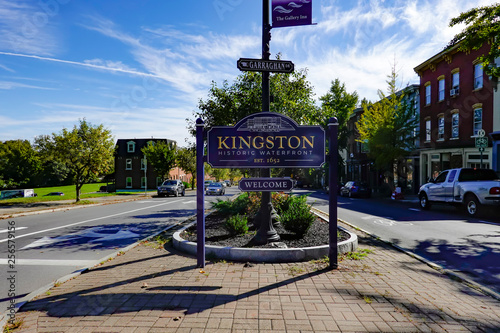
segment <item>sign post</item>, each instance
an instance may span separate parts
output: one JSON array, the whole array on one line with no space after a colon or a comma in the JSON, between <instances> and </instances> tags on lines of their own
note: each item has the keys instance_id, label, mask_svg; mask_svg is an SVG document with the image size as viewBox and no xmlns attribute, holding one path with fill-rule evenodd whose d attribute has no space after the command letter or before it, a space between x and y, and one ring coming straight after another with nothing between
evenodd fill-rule
<instances>
[{"instance_id":1,"label":"sign post","mask_svg":"<svg viewBox=\"0 0 500 333\"><path fill-rule=\"evenodd\" d=\"M197 267L201 268L205 268L205 213L204 200L205 202L204 191L204 123L199 117L196 121L196 176L197 198Z\"/></svg>"},{"instance_id":2,"label":"sign post","mask_svg":"<svg viewBox=\"0 0 500 333\"><path fill-rule=\"evenodd\" d=\"M338 269L338 250L337 245L338 241L337 232L337 199L338 177L338 128L339 124L337 118L331 117L328 125L329 137L329 211L329 265L330 269Z\"/></svg>"},{"instance_id":3,"label":"sign post","mask_svg":"<svg viewBox=\"0 0 500 333\"><path fill-rule=\"evenodd\" d=\"M488 139L489 138L485 137L486 132L482 129L480 130L479 130L477 135L478 135L475 139L475 147L479 149L480 155L480 168L483 168L483 153L486 147L487 149L488 145Z\"/></svg>"}]
</instances>

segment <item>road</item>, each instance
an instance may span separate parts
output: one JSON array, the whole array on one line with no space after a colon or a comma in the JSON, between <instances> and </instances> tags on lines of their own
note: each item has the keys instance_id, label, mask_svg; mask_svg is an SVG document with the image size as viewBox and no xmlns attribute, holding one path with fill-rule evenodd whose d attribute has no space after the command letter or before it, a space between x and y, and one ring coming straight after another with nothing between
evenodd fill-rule
<instances>
[{"instance_id":1,"label":"road","mask_svg":"<svg viewBox=\"0 0 500 333\"><path fill-rule=\"evenodd\" d=\"M154 234L195 214L196 202L196 193L188 190L185 197L176 197L156 198L98 206L0 220L0 290L0 313L4 313L9 305L9 291L11 282L18 301L30 293L53 282L66 275L99 262L102 259L139 240ZM8 258L8 244L15 244L15 264L10 268ZM9 225L15 227L14 243L8 242ZM227 188L226 198L239 191L237 187ZM210 207L209 203L221 197L206 197L206 208Z\"/></svg>"},{"instance_id":2,"label":"road","mask_svg":"<svg viewBox=\"0 0 500 333\"><path fill-rule=\"evenodd\" d=\"M395 202L384 199L371 199L345 198L338 198L338 218L378 236L383 240L388 241L453 271L462 272L470 279L500 293L500 221L494 214L481 218L470 218L453 207L434 205L431 211L421 211L417 205ZM310 192L298 189L295 193L310 193L308 201L321 210L328 213L328 196L321 192Z\"/></svg>"}]
</instances>

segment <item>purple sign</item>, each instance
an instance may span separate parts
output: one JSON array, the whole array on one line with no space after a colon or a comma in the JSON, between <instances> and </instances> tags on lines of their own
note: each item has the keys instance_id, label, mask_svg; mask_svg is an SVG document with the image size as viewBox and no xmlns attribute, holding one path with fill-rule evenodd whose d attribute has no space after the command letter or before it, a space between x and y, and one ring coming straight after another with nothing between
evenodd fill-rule
<instances>
[{"instance_id":1,"label":"purple sign","mask_svg":"<svg viewBox=\"0 0 500 333\"><path fill-rule=\"evenodd\" d=\"M272 28L280 27L284 27L302 25L312 25L312 0L272 0Z\"/></svg>"},{"instance_id":2,"label":"purple sign","mask_svg":"<svg viewBox=\"0 0 500 333\"><path fill-rule=\"evenodd\" d=\"M267 112L260 112L246 117L239 121L234 127L224 126L217 126L210 129L207 134L207 161L212 167L227 168L259 168L288 167L321 167L325 161L325 132L321 126L299 126L294 120L279 113Z\"/></svg>"},{"instance_id":3,"label":"purple sign","mask_svg":"<svg viewBox=\"0 0 500 333\"><path fill-rule=\"evenodd\" d=\"M289 178L244 178L239 181L239 189L244 192L287 192L293 189L294 185L294 181Z\"/></svg>"}]
</instances>

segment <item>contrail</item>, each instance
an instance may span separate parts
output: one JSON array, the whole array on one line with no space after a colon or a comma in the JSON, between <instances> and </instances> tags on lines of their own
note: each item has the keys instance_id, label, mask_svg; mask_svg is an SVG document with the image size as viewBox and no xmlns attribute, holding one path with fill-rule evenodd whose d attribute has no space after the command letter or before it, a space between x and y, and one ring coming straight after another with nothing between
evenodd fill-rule
<instances>
[{"instance_id":1,"label":"contrail","mask_svg":"<svg viewBox=\"0 0 500 333\"><path fill-rule=\"evenodd\" d=\"M125 73L140 76L151 77L160 79L164 79L157 75L146 73L130 70L114 68L92 64L72 61L53 58L31 55L5 52L0 51L0 55L4 55L20 57L49 61L68 64L104 70L108 71Z\"/></svg>"}]
</instances>

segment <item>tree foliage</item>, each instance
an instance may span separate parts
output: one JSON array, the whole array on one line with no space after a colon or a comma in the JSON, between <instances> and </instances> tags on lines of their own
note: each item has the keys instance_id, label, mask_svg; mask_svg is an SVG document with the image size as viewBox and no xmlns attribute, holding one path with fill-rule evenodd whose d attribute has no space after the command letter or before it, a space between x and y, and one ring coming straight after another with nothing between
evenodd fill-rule
<instances>
[{"instance_id":1,"label":"tree foliage","mask_svg":"<svg viewBox=\"0 0 500 333\"><path fill-rule=\"evenodd\" d=\"M367 103L363 103L363 113L356 125L359 135L358 141L367 145L369 151L368 156L373 159L377 168L381 170L388 171L392 170L392 166L401 158L407 155L414 147L415 129L418 124L418 118L415 114L412 105L406 102L404 92L398 92L396 85L397 74L394 67L388 81L388 91L389 95L387 97L381 90L377 91L381 100L373 104Z\"/></svg>"},{"instance_id":2,"label":"tree foliage","mask_svg":"<svg viewBox=\"0 0 500 333\"><path fill-rule=\"evenodd\" d=\"M193 190L195 185L196 169L196 146L189 146L191 147L180 148L177 152L177 165L181 168L187 173L192 173L191 183L191 187Z\"/></svg>"},{"instance_id":3,"label":"tree foliage","mask_svg":"<svg viewBox=\"0 0 500 333\"><path fill-rule=\"evenodd\" d=\"M498 3L492 5L475 8L462 13L457 17L453 18L450 22L450 27L460 24L464 24L467 26L451 40L448 46L452 46L461 42L459 49L463 51L476 50L486 43L491 43L491 47L489 53L481 56L479 60L484 64L485 69L485 73L496 77L500 77L500 68L495 66L495 59L500 57L500 4Z\"/></svg>"},{"instance_id":4,"label":"tree foliage","mask_svg":"<svg viewBox=\"0 0 500 333\"><path fill-rule=\"evenodd\" d=\"M0 142L0 179L3 187L9 188L16 187L29 187L36 185L37 175L42 171L42 165L40 156L28 140L12 140L10 141Z\"/></svg>"},{"instance_id":5,"label":"tree foliage","mask_svg":"<svg viewBox=\"0 0 500 333\"><path fill-rule=\"evenodd\" d=\"M168 179L169 175L171 169L176 166L177 151L176 146L172 143L167 142L163 141L156 141L155 143L149 144L143 148L141 150L147 159L148 163L152 165L155 171L163 180Z\"/></svg>"},{"instance_id":6,"label":"tree foliage","mask_svg":"<svg viewBox=\"0 0 500 333\"><path fill-rule=\"evenodd\" d=\"M72 130L64 129L59 133L54 133L50 136L45 136L37 137L35 141L41 152L47 156L65 166L69 171L76 187L76 202L80 201L80 191L83 185L90 182L98 180L98 178L113 168L114 140L110 131L101 124L95 126L83 119L79 121L79 126L75 125Z\"/></svg>"},{"instance_id":7,"label":"tree foliage","mask_svg":"<svg viewBox=\"0 0 500 333\"><path fill-rule=\"evenodd\" d=\"M258 72L244 72L230 85L226 80L220 87L213 81L206 100L199 99L198 111L193 112L193 118L187 119L188 127L193 135L195 134L195 122L198 117L204 121L206 129L216 126L233 126L240 120L248 115L262 111L262 75ZM311 124L311 116L317 111L313 98L313 88L307 80L307 70L298 70L289 74L270 74L270 83L271 99L270 110L263 110L281 113L293 119L300 124Z\"/></svg>"}]
</instances>

